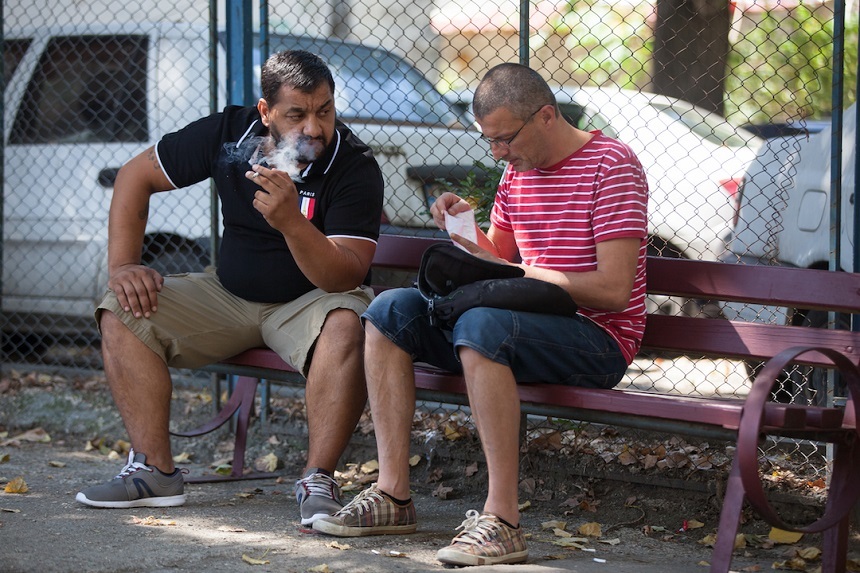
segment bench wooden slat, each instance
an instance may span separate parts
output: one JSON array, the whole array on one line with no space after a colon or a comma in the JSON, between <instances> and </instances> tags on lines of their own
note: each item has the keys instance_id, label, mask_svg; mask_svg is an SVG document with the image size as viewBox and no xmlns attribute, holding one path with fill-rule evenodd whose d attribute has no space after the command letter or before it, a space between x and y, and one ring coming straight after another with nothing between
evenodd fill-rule
<instances>
[{"instance_id":1,"label":"bench wooden slat","mask_svg":"<svg viewBox=\"0 0 860 573\"><path fill-rule=\"evenodd\" d=\"M824 346L837 349L856 363L860 363L860 334L852 331L820 329L798 326L787 326L716 319L660 315L648 315L642 349L665 350L694 356L715 356L724 357L766 359L787 348L798 346ZM811 352L800 357L803 363L819 366L831 364L821 353Z\"/></svg>"},{"instance_id":2,"label":"bench wooden slat","mask_svg":"<svg viewBox=\"0 0 860 573\"><path fill-rule=\"evenodd\" d=\"M860 278L856 273L833 272L822 270L772 266L768 267L657 257L648 257L648 292L668 295L729 301L740 301L794 308L829 310L852 313L860 313Z\"/></svg>"}]
</instances>

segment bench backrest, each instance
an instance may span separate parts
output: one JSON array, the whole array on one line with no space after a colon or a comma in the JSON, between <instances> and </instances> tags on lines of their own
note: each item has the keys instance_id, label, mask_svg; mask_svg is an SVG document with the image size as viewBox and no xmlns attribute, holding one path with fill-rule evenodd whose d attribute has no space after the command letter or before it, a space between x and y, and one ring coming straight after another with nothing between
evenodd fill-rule
<instances>
[{"instance_id":1,"label":"bench backrest","mask_svg":"<svg viewBox=\"0 0 860 573\"><path fill-rule=\"evenodd\" d=\"M768 266L756 266L656 257L648 257L648 294L667 295L714 301L738 301L800 309L860 313L860 274ZM788 326L683 316L670 316L653 314L648 317L643 349L669 351L695 356L709 356L748 359L767 359L788 347L820 344L839 349L860 365L860 334L842 330L826 331L798 326ZM394 235L381 235L374 260L374 267L417 271L421 255L428 246L448 239ZM829 365L830 361L819 353L807 353L801 357L801 362L814 365Z\"/></svg>"}]
</instances>

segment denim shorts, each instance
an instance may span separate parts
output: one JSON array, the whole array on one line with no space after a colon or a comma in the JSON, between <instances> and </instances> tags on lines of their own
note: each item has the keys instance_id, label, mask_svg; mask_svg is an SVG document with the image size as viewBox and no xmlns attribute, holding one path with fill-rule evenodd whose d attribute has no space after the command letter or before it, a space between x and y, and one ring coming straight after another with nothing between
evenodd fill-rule
<instances>
[{"instance_id":1,"label":"denim shorts","mask_svg":"<svg viewBox=\"0 0 860 573\"><path fill-rule=\"evenodd\" d=\"M424 362L451 372L463 373L456 349L462 347L471 348L493 361L510 367L518 383L534 383L539 382L595 388L611 388L621 380L628 365L615 340L594 322L580 315L568 317L481 307L468 310L459 318L452 331L431 325L426 302L416 288L402 288L385 291L375 298L362 317L411 356L414 362Z\"/></svg>"}]
</instances>

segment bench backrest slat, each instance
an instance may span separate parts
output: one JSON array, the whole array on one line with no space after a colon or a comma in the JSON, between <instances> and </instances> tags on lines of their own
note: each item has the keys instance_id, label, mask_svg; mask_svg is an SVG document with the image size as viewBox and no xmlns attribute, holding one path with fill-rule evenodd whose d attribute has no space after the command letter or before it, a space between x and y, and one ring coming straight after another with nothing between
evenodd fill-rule
<instances>
[{"instance_id":1,"label":"bench backrest slat","mask_svg":"<svg viewBox=\"0 0 860 573\"><path fill-rule=\"evenodd\" d=\"M860 313L860 274L784 267L747 265L654 257L648 257L648 292L704 299L751 302L792 308L815 309Z\"/></svg>"},{"instance_id":2,"label":"bench backrest slat","mask_svg":"<svg viewBox=\"0 0 860 573\"><path fill-rule=\"evenodd\" d=\"M643 343L643 349L666 350L694 356L700 355L718 357L767 359L785 349L797 346L822 345L838 349L856 363L860 363L860 333L841 330L816 329L800 326L785 326L714 319L659 315L648 315ZM798 362L820 366L831 365L830 361L819 353L811 352L799 357Z\"/></svg>"}]
</instances>

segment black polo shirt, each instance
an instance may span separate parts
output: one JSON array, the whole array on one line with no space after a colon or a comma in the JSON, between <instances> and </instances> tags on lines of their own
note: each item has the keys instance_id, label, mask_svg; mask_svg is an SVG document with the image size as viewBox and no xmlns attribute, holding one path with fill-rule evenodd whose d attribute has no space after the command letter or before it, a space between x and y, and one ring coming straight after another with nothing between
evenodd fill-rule
<instances>
[{"instance_id":1,"label":"black polo shirt","mask_svg":"<svg viewBox=\"0 0 860 573\"><path fill-rule=\"evenodd\" d=\"M243 176L250 166L248 162L263 136L269 134L255 107L227 106L224 111L199 120L176 132L165 135L155 148L162 168L174 187L181 188L212 178L219 194L224 227L217 273L222 283L234 295L256 302L288 302L315 288L299 269L281 233L271 228L252 203L259 186ZM347 127L338 121L332 142L321 157L301 173L302 182L296 182L303 214L327 237L353 237L377 240L382 214L383 186L381 171L369 148L354 136Z\"/></svg>"}]
</instances>

